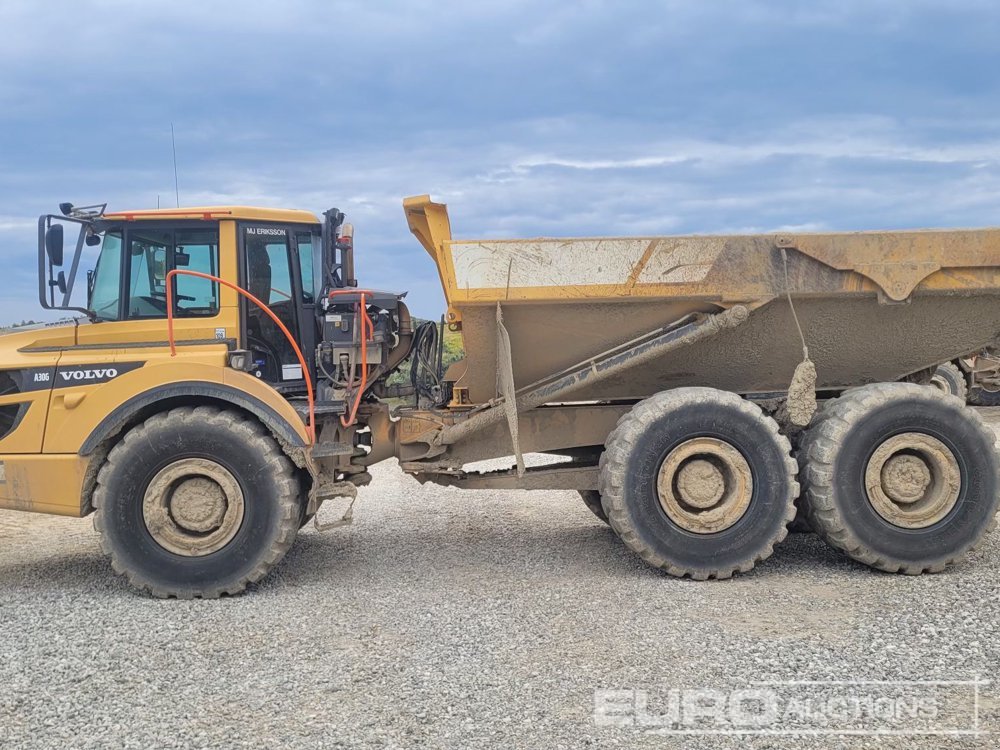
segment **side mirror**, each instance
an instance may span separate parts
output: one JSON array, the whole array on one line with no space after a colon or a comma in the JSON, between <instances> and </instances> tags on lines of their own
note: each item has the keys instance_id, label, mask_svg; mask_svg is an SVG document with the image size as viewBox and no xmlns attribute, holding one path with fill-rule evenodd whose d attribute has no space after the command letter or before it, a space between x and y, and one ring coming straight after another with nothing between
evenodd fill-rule
<instances>
[{"instance_id":1,"label":"side mirror","mask_svg":"<svg viewBox=\"0 0 1000 750\"><path fill-rule=\"evenodd\" d=\"M49 281L49 285L58 289L61 294L65 295L67 288L65 275L63 271L59 271L55 279Z\"/></svg>"},{"instance_id":2,"label":"side mirror","mask_svg":"<svg viewBox=\"0 0 1000 750\"><path fill-rule=\"evenodd\" d=\"M47 228L45 235L45 242L46 252L50 262L54 266L62 266L64 258L63 252L64 242L64 237L63 226L60 224L53 224Z\"/></svg>"},{"instance_id":3,"label":"side mirror","mask_svg":"<svg viewBox=\"0 0 1000 750\"><path fill-rule=\"evenodd\" d=\"M174 263L176 268L189 267L191 258L190 254L179 249L176 249L174 256Z\"/></svg>"},{"instance_id":4,"label":"side mirror","mask_svg":"<svg viewBox=\"0 0 1000 750\"><path fill-rule=\"evenodd\" d=\"M97 246L101 244L101 236L88 230L85 239L85 244L90 247Z\"/></svg>"}]
</instances>

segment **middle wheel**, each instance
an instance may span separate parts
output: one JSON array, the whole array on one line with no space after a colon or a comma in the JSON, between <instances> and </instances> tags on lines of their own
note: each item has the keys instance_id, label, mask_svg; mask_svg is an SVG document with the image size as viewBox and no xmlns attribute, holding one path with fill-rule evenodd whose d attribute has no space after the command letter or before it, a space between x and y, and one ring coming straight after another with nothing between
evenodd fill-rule
<instances>
[{"instance_id":1,"label":"middle wheel","mask_svg":"<svg viewBox=\"0 0 1000 750\"><path fill-rule=\"evenodd\" d=\"M774 545L787 535L787 525L794 517L798 484L789 441L780 433L777 423L753 404L732 393L709 388L677 388L642 401L622 418L608 439L600 464L600 491L610 523L627 546L652 565L676 576L689 576L698 580L730 577L737 572L745 572L772 553Z\"/></svg>"},{"instance_id":2,"label":"middle wheel","mask_svg":"<svg viewBox=\"0 0 1000 750\"><path fill-rule=\"evenodd\" d=\"M956 364L947 362L938 366L931 378L930 385L947 394L953 395L964 401L968 399L968 387L965 376Z\"/></svg>"}]
</instances>

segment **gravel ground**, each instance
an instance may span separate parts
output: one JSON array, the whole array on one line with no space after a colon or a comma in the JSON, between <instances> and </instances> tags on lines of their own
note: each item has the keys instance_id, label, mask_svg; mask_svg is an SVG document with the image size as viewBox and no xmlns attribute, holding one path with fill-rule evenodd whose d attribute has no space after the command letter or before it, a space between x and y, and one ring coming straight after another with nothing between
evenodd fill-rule
<instances>
[{"instance_id":1,"label":"gravel ground","mask_svg":"<svg viewBox=\"0 0 1000 750\"><path fill-rule=\"evenodd\" d=\"M1000 663L1000 535L994 535L964 563L943 574L913 578L876 573L833 552L813 535L793 535L752 573L730 581L698 583L673 579L646 568L570 493L474 493L419 485L390 465L376 467L374 485L361 491L352 527L322 534L305 530L279 569L243 597L209 602L157 601L131 592L101 555L90 521L0 512L0 747L392 747L422 745L430 747L996 747L1000 721L997 685L980 685L979 736L662 736L641 723L643 698L653 718L664 715L673 688L690 700L700 690L767 689L784 712L819 696L903 698L897 707L923 700L928 712L908 723L878 723L881 728L917 727L967 728L973 720L969 686L762 686L760 681L996 680ZM608 728L595 720L595 690L620 690L628 725Z\"/></svg>"}]
</instances>

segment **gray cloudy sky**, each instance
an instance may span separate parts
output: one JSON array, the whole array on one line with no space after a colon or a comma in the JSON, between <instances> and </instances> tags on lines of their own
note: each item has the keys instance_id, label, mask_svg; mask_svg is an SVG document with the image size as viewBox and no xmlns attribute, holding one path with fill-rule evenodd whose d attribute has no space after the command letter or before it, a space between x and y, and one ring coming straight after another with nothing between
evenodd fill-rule
<instances>
[{"instance_id":1,"label":"gray cloudy sky","mask_svg":"<svg viewBox=\"0 0 1000 750\"><path fill-rule=\"evenodd\" d=\"M983 0L694 1L666 0L331 2L3 1L0 9L0 262L8 271L0 295L0 323L41 316L35 300L35 220L61 201L108 202L112 208L142 208L173 200L169 123L176 127L182 204L239 203L347 211L357 228L358 272L366 285L410 291L411 307L422 316L437 316L443 304L434 267L405 227L401 197L426 192L449 203L457 236L630 234L985 225L1000 225L1000 4Z\"/></svg>"}]
</instances>

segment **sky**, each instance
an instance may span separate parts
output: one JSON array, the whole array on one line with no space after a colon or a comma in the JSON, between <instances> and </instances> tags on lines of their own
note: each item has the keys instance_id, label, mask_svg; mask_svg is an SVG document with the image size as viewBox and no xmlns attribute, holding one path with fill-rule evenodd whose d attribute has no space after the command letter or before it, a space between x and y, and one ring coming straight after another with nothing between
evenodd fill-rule
<instances>
[{"instance_id":1,"label":"sky","mask_svg":"<svg viewBox=\"0 0 1000 750\"><path fill-rule=\"evenodd\" d=\"M0 193L0 325L27 318L47 319L37 304L36 220L63 201L122 209L173 205L174 191L170 127L175 129L181 205L244 204L346 212L356 228L356 267L363 286L409 292L410 309L422 317L438 317L444 306L435 267L405 226L401 198L425 192L449 205L455 237L474 238L806 231L999 225L1000 215L1000 4L989 0L812 0L808 2L741 0L540 0L227 1L3 0L0 9Z\"/></svg>"}]
</instances>

